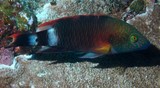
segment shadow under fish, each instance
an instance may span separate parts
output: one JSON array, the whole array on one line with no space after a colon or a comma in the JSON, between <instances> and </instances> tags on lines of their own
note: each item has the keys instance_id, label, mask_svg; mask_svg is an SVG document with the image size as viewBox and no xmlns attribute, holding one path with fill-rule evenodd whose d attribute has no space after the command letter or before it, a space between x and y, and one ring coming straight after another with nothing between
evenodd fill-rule
<instances>
[{"instance_id":1,"label":"shadow under fish","mask_svg":"<svg viewBox=\"0 0 160 88\"><path fill-rule=\"evenodd\" d=\"M151 45L148 49L140 51L138 51L127 53L120 54L107 56L99 59L99 60L97 59L90 62L96 63L97 61L99 64L99 65L95 67L97 68L104 68L119 67L117 66L124 67L147 67L156 66L160 66L160 50L155 47L156 46Z\"/></svg>"},{"instance_id":2,"label":"shadow under fish","mask_svg":"<svg viewBox=\"0 0 160 88\"><path fill-rule=\"evenodd\" d=\"M82 55L81 54L69 53L51 53L39 54L35 54L33 58L31 60L49 61L53 61L54 62L50 64L68 63L85 62L98 63L98 65L94 68L105 68L122 67L142 67L159 66L160 64L160 50L155 47L156 46L151 45L148 49L140 51L136 51L127 53L116 54L112 55L107 55L93 59L83 59L77 58Z\"/></svg>"}]
</instances>

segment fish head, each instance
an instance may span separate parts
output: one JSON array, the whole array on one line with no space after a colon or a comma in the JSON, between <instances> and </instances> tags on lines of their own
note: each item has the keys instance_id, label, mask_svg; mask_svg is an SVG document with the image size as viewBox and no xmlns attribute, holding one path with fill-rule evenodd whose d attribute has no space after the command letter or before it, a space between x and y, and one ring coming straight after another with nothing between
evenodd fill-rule
<instances>
[{"instance_id":1,"label":"fish head","mask_svg":"<svg viewBox=\"0 0 160 88\"><path fill-rule=\"evenodd\" d=\"M117 29L115 33L113 33L114 35L111 39L111 43L114 51L118 52L116 53L129 52L134 51L147 49L150 45L150 43L147 39L146 37L145 37L134 27L133 26L126 23L124 23L126 24L118 28Z\"/></svg>"}]
</instances>

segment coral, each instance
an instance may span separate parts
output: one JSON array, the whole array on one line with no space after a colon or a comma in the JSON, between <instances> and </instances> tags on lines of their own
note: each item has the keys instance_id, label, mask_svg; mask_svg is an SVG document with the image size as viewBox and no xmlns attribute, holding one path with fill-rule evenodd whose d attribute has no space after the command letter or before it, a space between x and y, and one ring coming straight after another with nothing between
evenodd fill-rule
<instances>
[{"instance_id":1,"label":"coral","mask_svg":"<svg viewBox=\"0 0 160 88\"><path fill-rule=\"evenodd\" d=\"M34 3L28 2L30 1L20 0L3 0L5 1L0 1L0 43L1 41L0 47L4 46L6 46L1 43L4 43L3 40L6 40L6 37L16 32L22 31L20 32L32 30L33 31L37 26L37 20L33 12L33 10L35 7Z\"/></svg>"},{"instance_id":2,"label":"coral","mask_svg":"<svg viewBox=\"0 0 160 88\"><path fill-rule=\"evenodd\" d=\"M145 1L143 0L134 0L129 7L130 7L130 9L132 12L139 13L144 10L145 6Z\"/></svg>"},{"instance_id":3,"label":"coral","mask_svg":"<svg viewBox=\"0 0 160 88\"><path fill-rule=\"evenodd\" d=\"M0 64L11 65L13 62L13 56L14 58L13 53L11 50L3 48L1 48L0 51Z\"/></svg>"},{"instance_id":4,"label":"coral","mask_svg":"<svg viewBox=\"0 0 160 88\"><path fill-rule=\"evenodd\" d=\"M7 26L11 29L13 29L13 25L14 27L15 25L16 29L21 29L23 28L19 26L19 24L22 25L23 24L27 24L27 20L26 22L27 19L23 18L25 17L20 16L19 12L22 10L22 5L18 2L11 0L7 0L0 3L0 11L2 14L2 21L3 21L5 26ZM16 19L17 18L19 19Z\"/></svg>"},{"instance_id":5,"label":"coral","mask_svg":"<svg viewBox=\"0 0 160 88\"><path fill-rule=\"evenodd\" d=\"M155 3L155 0L133 0L127 9L126 13L125 11L122 17L122 20L126 21L133 18L134 17L138 14L141 14L146 12L146 8L149 7L146 5L153 3L151 4Z\"/></svg>"}]
</instances>

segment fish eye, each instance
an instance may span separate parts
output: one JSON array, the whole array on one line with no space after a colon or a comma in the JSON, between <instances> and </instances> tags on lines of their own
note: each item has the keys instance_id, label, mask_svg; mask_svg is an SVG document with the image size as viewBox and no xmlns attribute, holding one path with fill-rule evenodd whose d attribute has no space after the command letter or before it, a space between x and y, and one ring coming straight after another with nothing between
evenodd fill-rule
<instances>
[{"instance_id":1,"label":"fish eye","mask_svg":"<svg viewBox=\"0 0 160 88\"><path fill-rule=\"evenodd\" d=\"M138 37L136 35L132 35L130 38L130 40L132 43L136 43L138 41Z\"/></svg>"}]
</instances>

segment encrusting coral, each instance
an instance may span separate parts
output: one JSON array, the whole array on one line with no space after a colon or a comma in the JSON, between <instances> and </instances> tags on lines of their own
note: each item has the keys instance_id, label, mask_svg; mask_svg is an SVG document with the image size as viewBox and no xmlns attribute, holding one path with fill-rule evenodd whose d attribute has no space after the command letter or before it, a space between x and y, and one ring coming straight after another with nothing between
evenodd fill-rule
<instances>
[{"instance_id":1,"label":"encrusting coral","mask_svg":"<svg viewBox=\"0 0 160 88\"><path fill-rule=\"evenodd\" d=\"M13 59L14 55L13 57L13 52L8 49L2 48L0 50L0 64L11 65L13 63Z\"/></svg>"}]
</instances>

